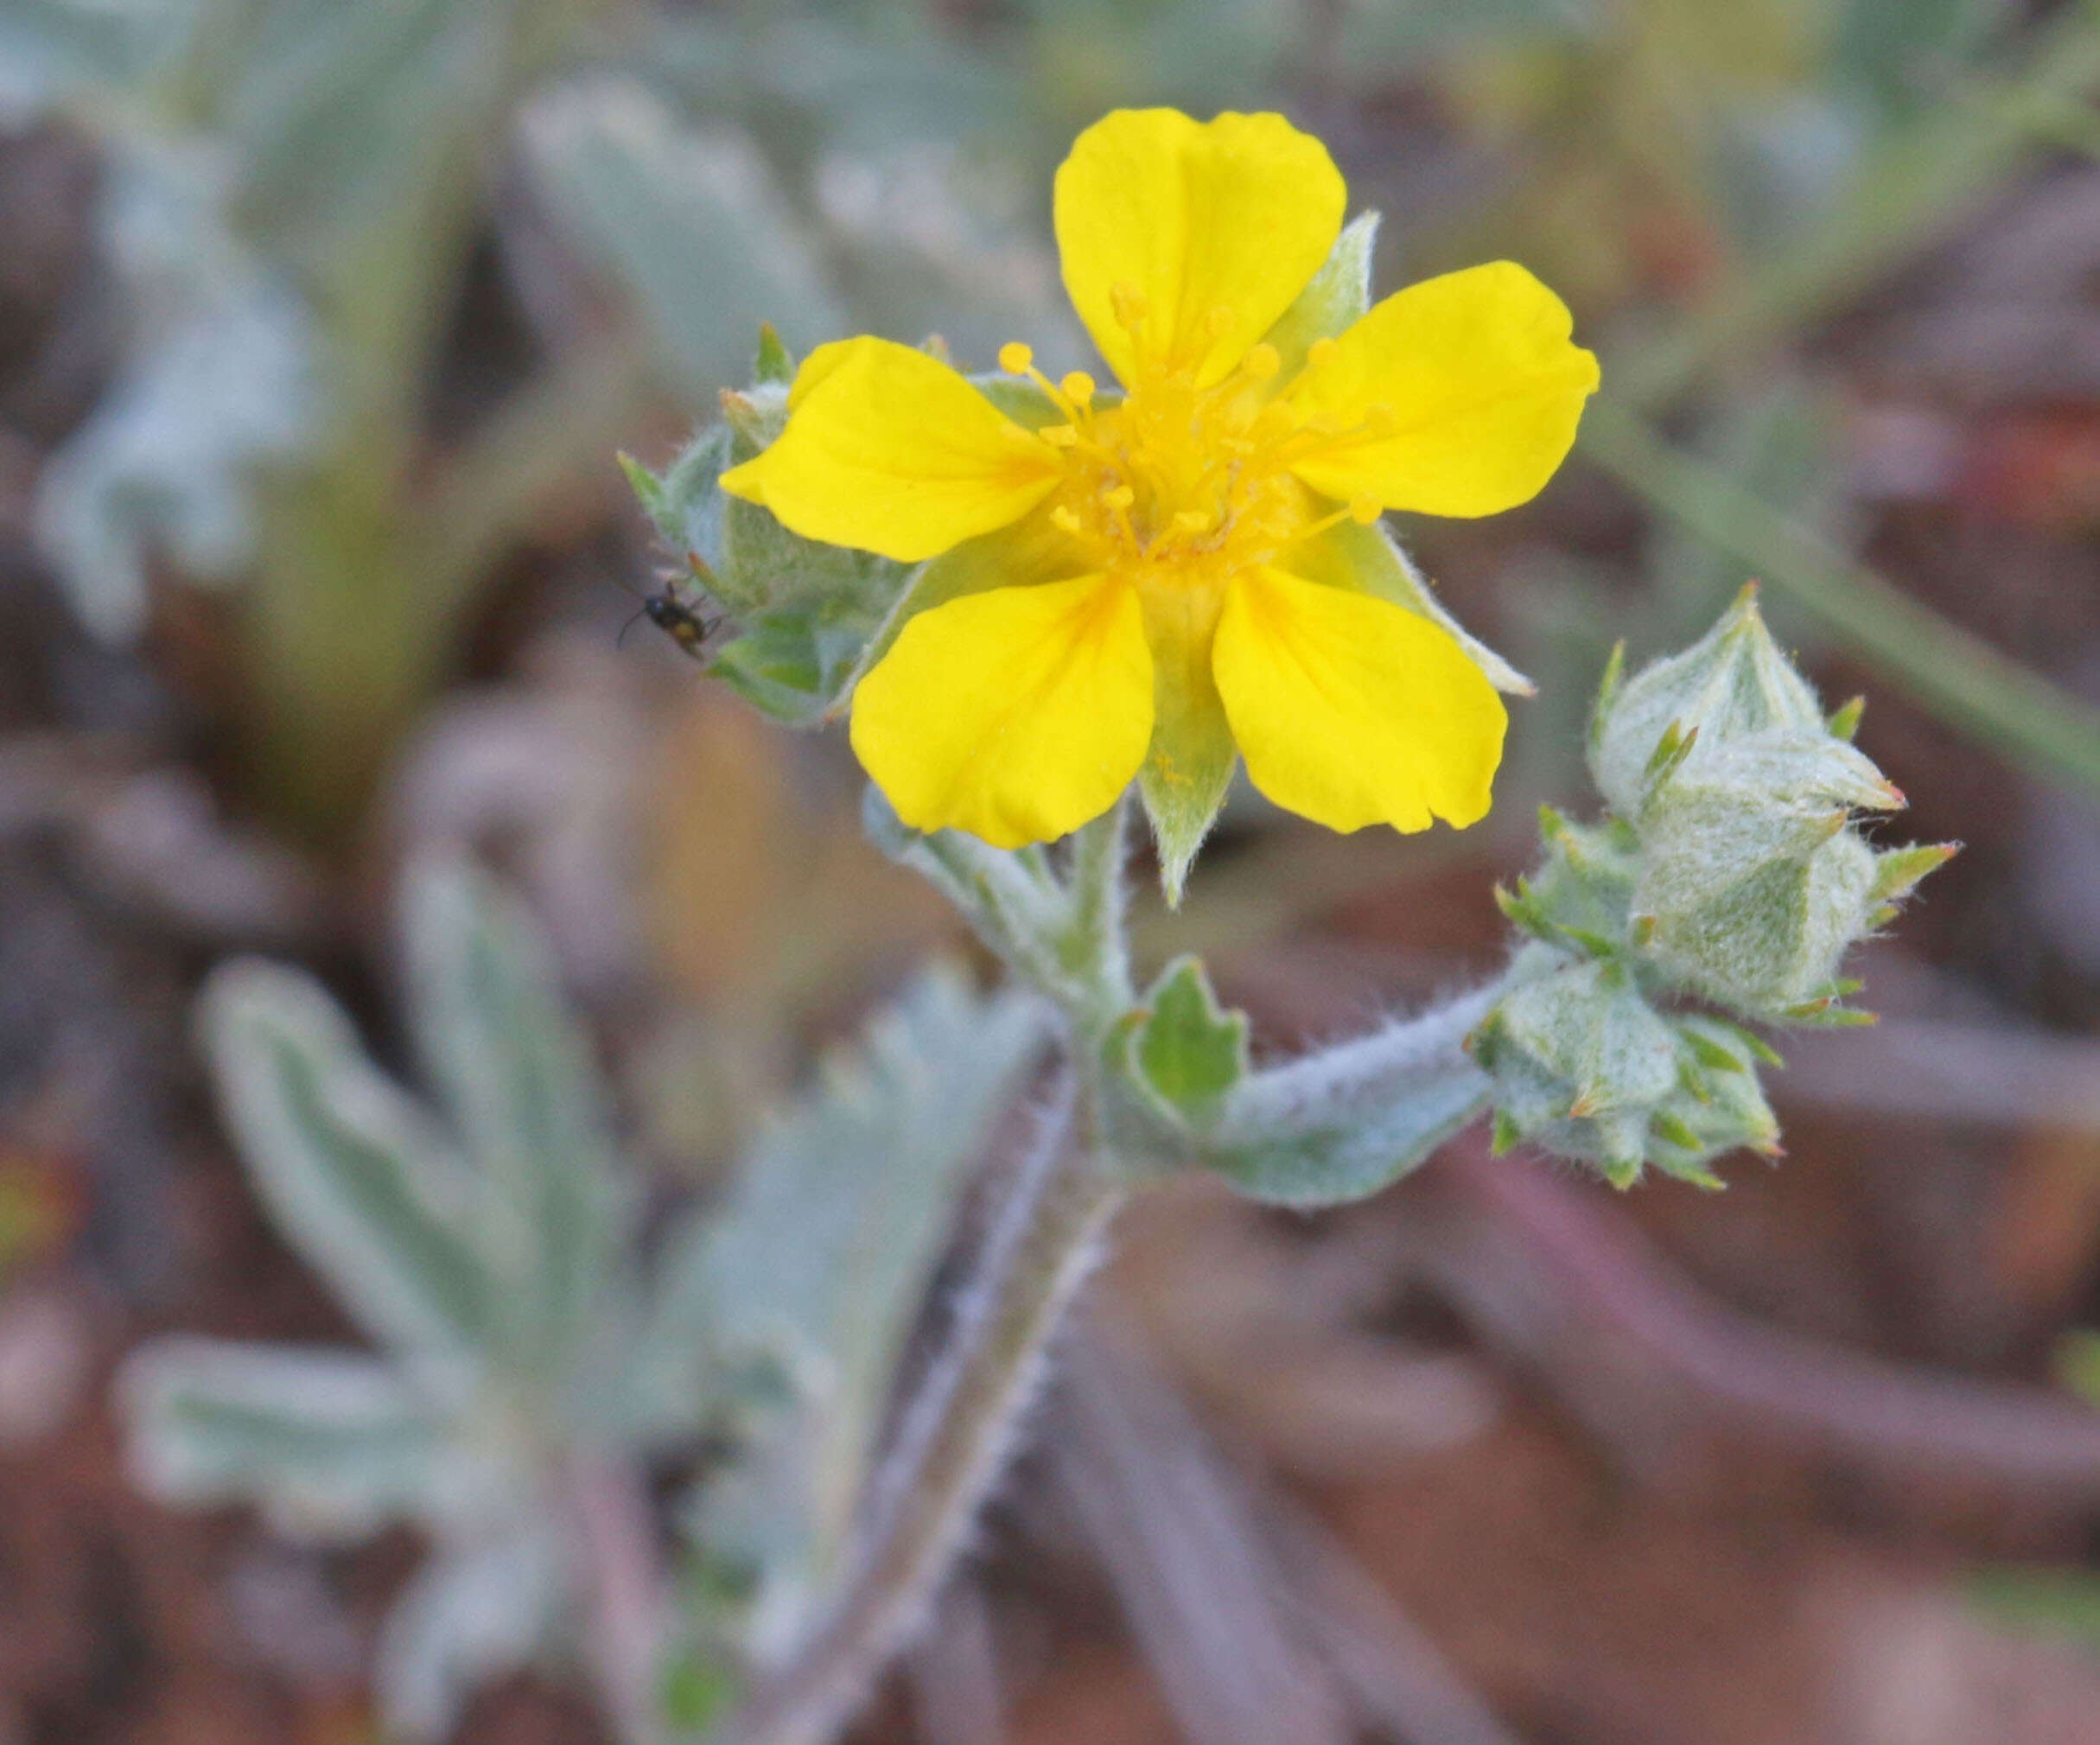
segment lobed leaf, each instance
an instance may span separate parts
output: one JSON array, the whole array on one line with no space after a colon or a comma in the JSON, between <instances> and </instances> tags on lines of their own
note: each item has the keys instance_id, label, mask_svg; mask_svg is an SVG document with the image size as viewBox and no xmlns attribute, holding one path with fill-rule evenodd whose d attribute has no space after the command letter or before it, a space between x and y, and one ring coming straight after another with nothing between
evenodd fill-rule
<instances>
[{"instance_id":1,"label":"lobed leaf","mask_svg":"<svg viewBox=\"0 0 2100 1745\"><path fill-rule=\"evenodd\" d=\"M452 1366L476 1363L498 1317L493 1283L477 1252L474 1227L480 1207L473 1178L417 1108L365 1058L349 1020L309 976L253 960L238 960L214 971L200 1001L200 1023L226 1118L255 1186L277 1225L328 1280L347 1310L376 1338L403 1353Z\"/></svg>"},{"instance_id":2,"label":"lobed leaf","mask_svg":"<svg viewBox=\"0 0 2100 1745\"><path fill-rule=\"evenodd\" d=\"M1020 996L977 997L953 968L938 968L923 975L868 1027L857 1048L826 1061L818 1083L758 1141L723 1206L692 1213L668 1242L655 1323L659 1353L711 1351L716 1361L786 1376L798 1396L790 1409L807 1416L798 1458L807 1463L786 1500L773 1485L767 1508L786 1508L796 1524L773 1543L800 1540L807 1564L820 1570L837 1554L874 1447L900 1354L949 1237L961 1191L1042 1053L1050 1034L1044 1008Z\"/></svg>"},{"instance_id":3,"label":"lobed leaf","mask_svg":"<svg viewBox=\"0 0 2100 1745\"><path fill-rule=\"evenodd\" d=\"M396 1739L434 1744L450 1736L471 1695L479 1686L531 1664L555 1628L564 1597L563 1556L553 1531L544 1526L491 1541L441 1548L410 1580L388 1614L379 1646L373 1684L387 1732Z\"/></svg>"},{"instance_id":4,"label":"lobed leaf","mask_svg":"<svg viewBox=\"0 0 2100 1745\"><path fill-rule=\"evenodd\" d=\"M523 908L480 871L461 861L428 861L410 870L404 907L411 1016L421 1056L487 1194L475 1240L491 1276L503 1283L498 1306L527 1358L559 1359L574 1349L614 1268L627 1223L627 1182L608 1127L606 1094L586 1038L570 1019L546 945Z\"/></svg>"},{"instance_id":5,"label":"lobed leaf","mask_svg":"<svg viewBox=\"0 0 2100 1745\"><path fill-rule=\"evenodd\" d=\"M249 1501L260 1508L274 1530L291 1537L349 1543L398 1521L443 1522L488 1504L500 1476L449 1438L448 1411L383 1360L357 1353L172 1335L149 1341L129 1358L116 1384L130 1436L129 1459L139 1487L164 1502L188 1506Z\"/></svg>"}]
</instances>

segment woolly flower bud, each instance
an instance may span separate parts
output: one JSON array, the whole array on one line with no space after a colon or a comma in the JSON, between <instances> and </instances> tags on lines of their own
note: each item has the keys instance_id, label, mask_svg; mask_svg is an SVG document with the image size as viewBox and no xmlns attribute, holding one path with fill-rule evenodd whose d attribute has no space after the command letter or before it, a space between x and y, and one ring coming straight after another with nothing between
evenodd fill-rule
<instances>
[{"instance_id":1,"label":"woolly flower bud","mask_svg":"<svg viewBox=\"0 0 2100 1745\"><path fill-rule=\"evenodd\" d=\"M1631 680L1620 682L1620 656L1614 655L1593 717L1589 749L1591 772L1609 807L1622 818L1633 818L1672 757L1687 755L1698 743L1734 742L1775 729L1816 736L1827 729L1815 694L1784 656L1761 621L1753 585L1745 589L1713 630L1692 648L1651 665Z\"/></svg>"},{"instance_id":2,"label":"woolly flower bud","mask_svg":"<svg viewBox=\"0 0 2100 1745\"><path fill-rule=\"evenodd\" d=\"M1661 661L1600 697L1592 735L1592 765L1601 787L1639 837L1629 927L1655 967L1673 982L1747 1017L1804 1019L1830 1012L1843 989L1836 976L1844 952L1872 928L1883 901L1876 857L1852 825L1855 812L1893 810L1904 799L1869 760L1828 728L1814 694L1777 648L1747 589L1713 632L1685 653Z\"/></svg>"},{"instance_id":3,"label":"woolly flower bud","mask_svg":"<svg viewBox=\"0 0 2100 1745\"><path fill-rule=\"evenodd\" d=\"M1813 692L1776 648L1747 589L1714 632L1692 648L1620 684L1615 658L1592 724L1591 766L1615 813L1585 826L1543 812L1545 859L1499 901L1526 940L1512 959L1510 990L1472 1036L1471 1048L1494 1083L1498 1143L1529 1140L1628 1185L1646 1164L1704 1186L1717 1186L1709 1160L1738 1146L1776 1153L1778 1130L1754 1067L1778 1056L1726 1018L1680 1009L1686 995L1762 1022L1863 1022L1838 1002L1856 985L1837 978L1846 949L1894 914L1893 903L1955 851L1950 844L1876 851L1857 832L1855 816L1900 806L1903 797L1849 741L1856 704L1826 723Z\"/></svg>"},{"instance_id":4,"label":"woolly flower bud","mask_svg":"<svg viewBox=\"0 0 2100 1745\"><path fill-rule=\"evenodd\" d=\"M1615 959L1575 959L1537 943L1521 952L1515 967L1518 984L1473 1035L1474 1058L1495 1080L1497 1148L1530 1140L1563 1157L1594 1164L1615 1186L1630 1186L1646 1163L1702 1187L1720 1186L1708 1165L1715 1156L1745 1146L1769 1152L1776 1148L1779 1130L1752 1064L1761 1046L1726 1022L1700 1015L1658 1013L1644 997L1629 966Z\"/></svg>"}]
</instances>

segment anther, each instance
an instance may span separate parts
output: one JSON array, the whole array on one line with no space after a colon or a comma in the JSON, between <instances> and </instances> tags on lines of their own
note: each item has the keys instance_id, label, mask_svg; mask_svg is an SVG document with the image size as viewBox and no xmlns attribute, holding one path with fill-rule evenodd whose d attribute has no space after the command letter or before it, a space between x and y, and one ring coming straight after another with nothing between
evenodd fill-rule
<instances>
[{"instance_id":1,"label":"anther","mask_svg":"<svg viewBox=\"0 0 2100 1745\"><path fill-rule=\"evenodd\" d=\"M1135 336L1148 314L1148 300L1136 285L1127 281L1120 281L1110 286L1110 297L1111 310L1118 326Z\"/></svg>"},{"instance_id":2,"label":"anther","mask_svg":"<svg viewBox=\"0 0 2100 1745\"><path fill-rule=\"evenodd\" d=\"M1244 373L1255 380L1265 380L1275 376L1281 367L1281 358L1275 347L1264 341L1257 343L1250 349L1241 366Z\"/></svg>"},{"instance_id":3,"label":"anther","mask_svg":"<svg viewBox=\"0 0 2100 1745\"><path fill-rule=\"evenodd\" d=\"M1130 486L1124 484L1117 486L1104 494L1103 500L1113 510L1128 510L1135 501L1135 491Z\"/></svg>"},{"instance_id":4,"label":"anther","mask_svg":"<svg viewBox=\"0 0 2100 1745\"><path fill-rule=\"evenodd\" d=\"M1193 510L1184 510L1176 513L1172 519L1172 525L1175 531L1191 533L1200 533L1208 531L1212 524L1210 516L1202 511Z\"/></svg>"},{"instance_id":5,"label":"anther","mask_svg":"<svg viewBox=\"0 0 2100 1745\"><path fill-rule=\"evenodd\" d=\"M1082 372L1074 371L1066 374L1061 379L1060 385L1064 394L1079 408L1084 409L1089 406L1096 388L1096 384L1091 377Z\"/></svg>"},{"instance_id":6,"label":"anther","mask_svg":"<svg viewBox=\"0 0 2100 1745\"><path fill-rule=\"evenodd\" d=\"M1308 366L1316 369L1325 367L1333 360L1339 349L1337 343L1333 338L1323 336L1312 343L1308 351L1307 360Z\"/></svg>"},{"instance_id":7,"label":"anther","mask_svg":"<svg viewBox=\"0 0 2100 1745\"><path fill-rule=\"evenodd\" d=\"M1033 349L1025 342L1013 341L1002 346L998 353L998 360L1001 369L1008 373L1022 374L1028 372L1033 360Z\"/></svg>"},{"instance_id":8,"label":"anther","mask_svg":"<svg viewBox=\"0 0 2100 1745\"><path fill-rule=\"evenodd\" d=\"M1077 513L1068 506L1060 506L1050 512L1049 519L1053 525L1067 534L1076 536L1082 532L1082 524Z\"/></svg>"}]
</instances>

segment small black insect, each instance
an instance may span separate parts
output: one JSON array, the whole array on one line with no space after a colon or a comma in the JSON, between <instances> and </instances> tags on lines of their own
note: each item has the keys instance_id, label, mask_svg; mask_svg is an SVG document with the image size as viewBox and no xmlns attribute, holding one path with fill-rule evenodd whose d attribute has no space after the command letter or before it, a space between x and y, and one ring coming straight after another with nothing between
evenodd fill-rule
<instances>
[{"instance_id":1,"label":"small black insect","mask_svg":"<svg viewBox=\"0 0 2100 1745\"><path fill-rule=\"evenodd\" d=\"M710 641L721 627L721 618L709 619L697 602L684 595L674 576L665 575L655 592L640 596L642 603L636 617L645 617L672 640L689 657L702 662L709 659ZM689 558L689 566L696 576L707 576L705 566L696 557ZM620 640L635 620L630 619L620 633Z\"/></svg>"}]
</instances>

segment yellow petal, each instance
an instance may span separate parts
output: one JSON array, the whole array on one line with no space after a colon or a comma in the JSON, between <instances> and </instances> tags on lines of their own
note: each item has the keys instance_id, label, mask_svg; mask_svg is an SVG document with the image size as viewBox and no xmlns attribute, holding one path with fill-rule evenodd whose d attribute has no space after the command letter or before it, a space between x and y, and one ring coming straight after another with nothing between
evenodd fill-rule
<instances>
[{"instance_id":1,"label":"yellow petal","mask_svg":"<svg viewBox=\"0 0 2100 1745\"><path fill-rule=\"evenodd\" d=\"M1520 265L1499 261L1425 281L1384 300L1340 335L1331 355L1309 366L1289 392L1297 409L1322 417L1340 431L1293 468L1302 481L1340 500L1370 498L1386 507L1452 516L1485 516L1523 503L1542 488L1571 447L1583 402L1598 383L1595 358L1570 342L1571 318L1561 299Z\"/></svg>"},{"instance_id":2,"label":"yellow petal","mask_svg":"<svg viewBox=\"0 0 2100 1745\"><path fill-rule=\"evenodd\" d=\"M862 670L872 670L913 619L958 598L1003 588L1035 585L1066 579L1086 571L1091 560L1086 550L1053 521L1049 506L1040 505L1013 524L965 541L921 566L862 655Z\"/></svg>"},{"instance_id":3,"label":"yellow petal","mask_svg":"<svg viewBox=\"0 0 2100 1745\"><path fill-rule=\"evenodd\" d=\"M1171 109L1114 111L1081 134L1054 179L1054 216L1066 290L1103 355L1127 385L1151 368L1191 368L1200 386L1221 379L1291 304L1327 258L1338 236L1346 202L1345 183L1322 144L1276 114L1224 114L1206 124ZM1135 338L1123 321L1141 307Z\"/></svg>"},{"instance_id":4,"label":"yellow petal","mask_svg":"<svg viewBox=\"0 0 2100 1745\"><path fill-rule=\"evenodd\" d=\"M769 509L789 530L807 538L870 551L902 562L917 562L1017 519L1053 490L1061 472L1057 450L1006 417L954 369L913 348L879 339L860 338L818 347L804 364L789 397L790 417L781 436L757 457L722 474L723 490Z\"/></svg>"},{"instance_id":5,"label":"yellow petal","mask_svg":"<svg viewBox=\"0 0 2100 1745\"><path fill-rule=\"evenodd\" d=\"M1060 837L1107 809L1134 778L1144 756L1153 721L1153 672L1138 597L1129 583L1093 575L1070 581L968 595L914 617L855 692L851 742L863 766L906 823L920 831L959 828L1002 849Z\"/></svg>"},{"instance_id":6,"label":"yellow petal","mask_svg":"<svg viewBox=\"0 0 2100 1745\"><path fill-rule=\"evenodd\" d=\"M1426 829L1434 816L1461 828L1486 815L1507 720L1502 703L1480 669L1443 628L1390 602L1264 569L1241 573L1229 584L1213 648L1214 672L1228 717L1255 787L1276 804L1341 832L1382 822L1405 831Z\"/></svg>"}]
</instances>

